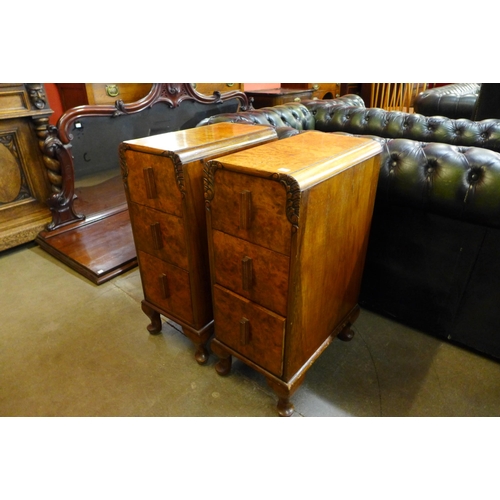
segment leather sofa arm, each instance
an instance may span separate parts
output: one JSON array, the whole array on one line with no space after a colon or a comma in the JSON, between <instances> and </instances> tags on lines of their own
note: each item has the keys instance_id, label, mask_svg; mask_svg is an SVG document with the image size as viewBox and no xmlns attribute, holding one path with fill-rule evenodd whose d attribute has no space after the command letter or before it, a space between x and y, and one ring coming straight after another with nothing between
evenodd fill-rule
<instances>
[{"instance_id":1,"label":"leather sofa arm","mask_svg":"<svg viewBox=\"0 0 500 500\"><path fill-rule=\"evenodd\" d=\"M418 95L414 101L414 108L415 112L426 116L444 116L454 119L462 118L473 119L479 92L481 85L476 83L456 83L426 90Z\"/></svg>"}]
</instances>

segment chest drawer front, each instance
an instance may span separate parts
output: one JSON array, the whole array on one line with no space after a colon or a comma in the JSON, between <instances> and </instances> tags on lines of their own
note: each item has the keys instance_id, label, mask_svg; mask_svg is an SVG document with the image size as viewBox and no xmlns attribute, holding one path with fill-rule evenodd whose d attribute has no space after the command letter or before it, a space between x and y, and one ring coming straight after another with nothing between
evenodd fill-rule
<instances>
[{"instance_id":1,"label":"chest drawer front","mask_svg":"<svg viewBox=\"0 0 500 500\"><path fill-rule=\"evenodd\" d=\"M279 182L269 179L246 175L218 168L215 173L214 188L214 195L210 205L212 216L212 228L286 255L290 254L291 236L291 225L286 216L286 194L284 186Z\"/></svg>"},{"instance_id":2,"label":"chest drawer front","mask_svg":"<svg viewBox=\"0 0 500 500\"><path fill-rule=\"evenodd\" d=\"M218 231L213 231L215 281L224 287L283 316L287 314L286 307L287 303L289 268L290 257L284 255Z\"/></svg>"},{"instance_id":3,"label":"chest drawer front","mask_svg":"<svg viewBox=\"0 0 500 500\"><path fill-rule=\"evenodd\" d=\"M145 298L150 302L166 312L168 316L173 319L177 318L193 325L193 313L190 284L189 273L142 251L138 251L138 257Z\"/></svg>"},{"instance_id":4,"label":"chest drawer front","mask_svg":"<svg viewBox=\"0 0 500 500\"><path fill-rule=\"evenodd\" d=\"M281 376L283 369L283 354L286 319L262 307L215 284L214 289L214 321L217 340L221 341L242 355L276 376Z\"/></svg>"},{"instance_id":5,"label":"chest drawer front","mask_svg":"<svg viewBox=\"0 0 500 500\"><path fill-rule=\"evenodd\" d=\"M135 238L135 242L137 250L141 250L188 271L188 262L185 233L183 219L169 214L140 205L132 203L129 207L130 218Z\"/></svg>"},{"instance_id":6,"label":"chest drawer front","mask_svg":"<svg viewBox=\"0 0 500 500\"><path fill-rule=\"evenodd\" d=\"M126 163L128 171L127 183L130 201L172 214L178 217L182 217L182 196L177 184L177 179L173 163L170 158L162 156L142 153L134 151L126 151Z\"/></svg>"}]
</instances>

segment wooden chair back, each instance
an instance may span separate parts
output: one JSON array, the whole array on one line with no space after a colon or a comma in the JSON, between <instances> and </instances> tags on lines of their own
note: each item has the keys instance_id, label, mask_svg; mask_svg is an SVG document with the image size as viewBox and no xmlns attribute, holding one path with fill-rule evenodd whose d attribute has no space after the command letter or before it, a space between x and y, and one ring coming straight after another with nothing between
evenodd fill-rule
<instances>
[{"instance_id":1,"label":"wooden chair back","mask_svg":"<svg viewBox=\"0 0 500 500\"><path fill-rule=\"evenodd\" d=\"M400 111L413 113L413 101L418 94L426 90L428 84L424 83L371 83L370 106L384 109L390 111Z\"/></svg>"}]
</instances>

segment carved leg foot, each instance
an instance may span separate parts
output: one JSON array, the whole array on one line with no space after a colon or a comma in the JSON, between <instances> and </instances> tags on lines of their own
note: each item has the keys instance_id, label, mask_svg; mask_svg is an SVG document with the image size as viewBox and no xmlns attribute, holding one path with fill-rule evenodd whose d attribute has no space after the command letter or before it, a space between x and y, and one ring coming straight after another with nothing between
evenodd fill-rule
<instances>
[{"instance_id":1,"label":"carved leg foot","mask_svg":"<svg viewBox=\"0 0 500 500\"><path fill-rule=\"evenodd\" d=\"M219 358L215 365L216 372L220 375L223 376L230 374L232 362L232 357L216 339L213 339L211 346L212 352Z\"/></svg>"},{"instance_id":2,"label":"carved leg foot","mask_svg":"<svg viewBox=\"0 0 500 500\"><path fill-rule=\"evenodd\" d=\"M148 330L150 334L156 335L161 333L162 327L162 323L161 318L159 313L144 302L142 302L141 305L143 311L150 319L151 323L147 326L147 330Z\"/></svg>"},{"instance_id":3,"label":"carved leg foot","mask_svg":"<svg viewBox=\"0 0 500 500\"><path fill-rule=\"evenodd\" d=\"M350 323L338 334L338 338L342 341L346 342L351 341L354 336L355 333L351 328L352 325Z\"/></svg>"},{"instance_id":4,"label":"carved leg foot","mask_svg":"<svg viewBox=\"0 0 500 500\"><path fill-rule=\"evenodd\" d=\"M209 352L205 344L197 345L197 349L195 353L195 358L199 365L205 365L209 358Z\"/></svg>"},{"instance_id":5,"label":"carved leg foot","mask_svg":"<svg viewBox=\"0 0 500 500\"><path fill-rule=\"evenodd\" d=\"M297 389L303 382L305 374L305 372L294 381L294 382L290 384L271 377L266 378L267 383L278 397L277 410L280 417L290 417L294 412L294 406L291 402L290 399Z\"/></svg>"},{"instance_id":6,"label":"carved leg foot","mask_svg":"<svg viewBox=\"0 0 500 500\"><path fill-rule=\"evenodd\" d=\"M233 357L229 356L225 358L219 359L215 365L216 372L221 376L225 376L229 374L231 370L232 362L232 358Z\"/></svg>"},{"instance_id":7,"label":"carved leg foot","mask_svg":"<svg viewBox=\"0 0 500 500\"><path fill-rule=\"evenodd\" d=\"M289 398L279 398L277 406L278 413L280 417L289 417L293 414L294 410L294 405L290 402Z\"/></svg>"}]
</instances>

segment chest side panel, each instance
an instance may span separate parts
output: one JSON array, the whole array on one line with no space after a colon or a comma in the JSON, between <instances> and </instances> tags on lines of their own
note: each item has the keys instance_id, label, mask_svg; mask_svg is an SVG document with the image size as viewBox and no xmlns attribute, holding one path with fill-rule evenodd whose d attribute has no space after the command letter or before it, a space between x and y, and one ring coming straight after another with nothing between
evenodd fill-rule
<instances>
[{"instance_id":1,"label":"chest side panel","mask_svg":"<svg viewBox=\"0 0 500 500\"><path fill-rule=\"evenodd\" d=\"M294 373L316 351L351 310L357 305L368 240L378 175L378 158L372 158L348 169L313 187L305 193L297 237L296 257L293 261L291 298L292 302L289 333L287 339L287 356L290 372Z\"/></svg>"}]
</instances>

